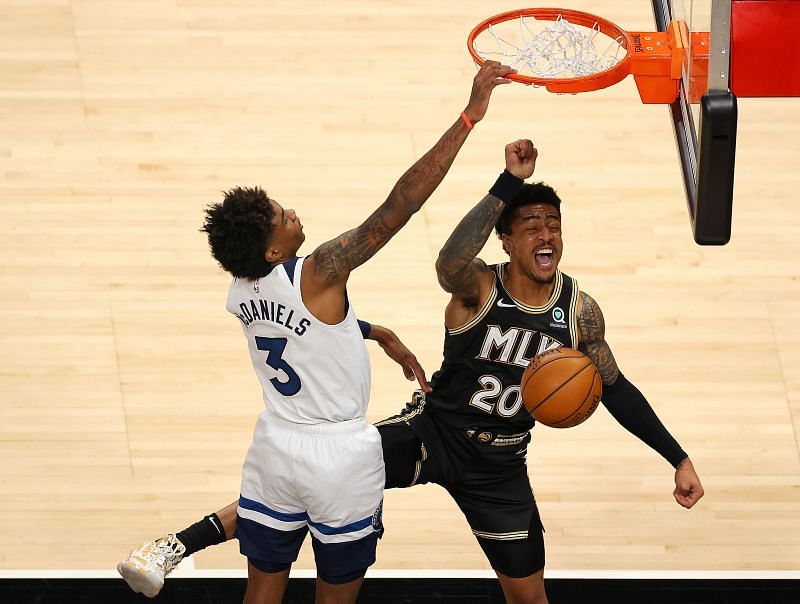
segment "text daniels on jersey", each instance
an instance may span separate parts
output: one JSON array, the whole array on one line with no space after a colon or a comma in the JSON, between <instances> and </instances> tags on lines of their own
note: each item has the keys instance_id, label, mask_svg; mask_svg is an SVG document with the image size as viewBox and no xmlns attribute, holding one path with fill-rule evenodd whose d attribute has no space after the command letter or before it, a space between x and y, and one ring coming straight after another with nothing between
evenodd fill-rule
<instances>
[{"instance_id":1,"label":"text daniels on jersey","mask_svg":"<svg viewBox=\"0 0 800 604\"><path fill-rule=\"evenodd\" d=\"M255 300L251 299L248 305L245 301L239 304L240 313L234 313L245 326L247 326L254 321L270 321L283 326L290 330L292 330L298 335L302 336L311 322L308 318L302 318L298 321L295 321L295 311L290 309L287 314L286 307L282 304L262 299Z\"/></svg>"}]
</instances>

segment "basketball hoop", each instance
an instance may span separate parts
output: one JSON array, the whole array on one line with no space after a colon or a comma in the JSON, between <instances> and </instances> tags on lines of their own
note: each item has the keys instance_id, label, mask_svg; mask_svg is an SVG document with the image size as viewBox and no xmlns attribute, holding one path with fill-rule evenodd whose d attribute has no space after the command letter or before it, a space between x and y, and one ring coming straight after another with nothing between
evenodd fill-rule
<instances>
[{"instance_id":1,"label":"basketball hoop","mask_svg":"<svg viewBox=\"0 0 800 604\"><path fill-rule=\"evenodd\" d=\"M580 93L602 89L620 82L629 74L633 73L642 103L671 103L677 98L679 82L686 57L689 36L685 23L672 20L666 32L629 32L604 18L577 10L553 8L529 8L505 12L484 20L470 32L467 45L471 55L479 65L488 60L498 60L518 70L507 78L527 85L540 86L554 93ZM692 38L691 56L693 63L708 61L708 34Z\"/></svg>"}]
</instances>

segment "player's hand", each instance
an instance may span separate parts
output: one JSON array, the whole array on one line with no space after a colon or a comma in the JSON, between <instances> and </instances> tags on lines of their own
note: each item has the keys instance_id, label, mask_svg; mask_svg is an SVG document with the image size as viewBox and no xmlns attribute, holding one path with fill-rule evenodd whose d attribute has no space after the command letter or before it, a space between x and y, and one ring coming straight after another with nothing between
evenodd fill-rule
<instances>
[{"instance_id":1,"label":"player's hand","mask_svg":"<svg viewBox=\"0 0 800 604\"><path fill-rule=\"evenodd\" d=\"M688 509L694 506L697 502L704 494L704 490L696 473L690 459L686 458L677 467L675 473L675 481L676 487L673 494L677 502L682 506Z\"/></svg>"},{"instance_id":2,"label":"player's hand","mask_svg":"<svg viewBox=\"0 0 800 604\"><path fill-rule=\"evenodd\" d=\"M523 180L531 176L534 172L536 160L538 156L538 151L532 142L527 139L521 139L509 144L505 146L505 153L506 169L514 175Z\"/></svg>"},{"instance_id":3,"label":"player's hand","mask_svg":"<svg viewBox=\"0 0 800 604\"><path fill-rule=\"evenodd\" d=\"M370 338L375 339L387 355L390 358L400 365L403 370L406 379L412 381L416 379L419 384L421 389L425 392L430 392L432 389L426 378L425 372L417 360L414 354L406 347L392 331L384 327L378 326L373 324Z\"/></svg>"},{"instance_id":4,"label":"player's hand","mask_svg":"<svg viewBox=\"0 0 800 604\"><path fill-rule=\"evenodd\" d=\"M473 124L477 123L484 117L487 110L491 94L495 87L501 84L507 84L512 81L504 77L517 71L496 61L486 60L474 77L470 98L464 112Z\"/></svg>"}]
</instances>

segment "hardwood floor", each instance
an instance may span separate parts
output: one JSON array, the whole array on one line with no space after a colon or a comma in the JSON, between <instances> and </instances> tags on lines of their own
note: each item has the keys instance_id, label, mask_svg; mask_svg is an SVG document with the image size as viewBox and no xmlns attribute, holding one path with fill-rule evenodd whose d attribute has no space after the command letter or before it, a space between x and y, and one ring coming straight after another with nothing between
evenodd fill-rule
<instances>
[{"instance_id":1,"label":"hardwood floor","mask_svg":"<svg viewBox=\"0 0 800 604\"><path fill-rule=\"evenodd\" d=\"M262 401L238 327L224 307L228 278L213 264L200 228L203 208L231 186L258 184L301 216L308 236L305 251L355 225L380 203L404 170L433 144L466 105L474 69L464 46L469 29L491 13L520 7L510 2L425 2L197 0L5 0L0 39L0 287L0 569L111 569L134 545L187 525L237 497L241 465ZM437 286L433 266L438 250L462 215L483 196L503 167L503 145L520 137L532 138L541 152L535 176L555 186L564 201L564 271L576 277L604 310L609 341L622 371L640 388L695 462L708 495L689 513L673 502L672 468L615 423L604 409L579 428L560 431L537 426L529 456L531 478L547 530L549 569L800 570L800 266L798 262L800 155L797 99L741 99L732 241L728 246L702 248L693 244L667 107L641 105L631 79L588 95L558 96L512 84L496 91L486 119L477 126L441 187L402 233L351 278L350 295L360 317L395 329L432 374L441 360L445 295ZM386 494L386 530L376 568L489 568L457 508L441 488L425 486ZM373 344L372 421L399 411L413 388ZM649 1L572 0L570 7L601 14L631 30L653 27ZM235 542L196 555L197 568L245 568ZM494 238L481 255L488 262L504 258ZM314 559L306 546L297 566L311 569Z\"/></svg>"}]
</instances>

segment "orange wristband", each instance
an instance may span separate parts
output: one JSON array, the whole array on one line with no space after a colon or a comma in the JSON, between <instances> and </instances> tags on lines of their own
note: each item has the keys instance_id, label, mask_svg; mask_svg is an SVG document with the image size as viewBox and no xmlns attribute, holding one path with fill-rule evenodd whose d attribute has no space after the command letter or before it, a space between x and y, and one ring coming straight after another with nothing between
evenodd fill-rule
<instances>
[{"instance_id":1,"label":"orange wristband","mask_svg":"<svg viewBox=\"0 0 800 604\"><path fill-rule=\"evenodd\" d=\"M461 117L468 129L471 130L474 128L474 125L464 111L461 112Z\"/></svg>"}]
</instances>

